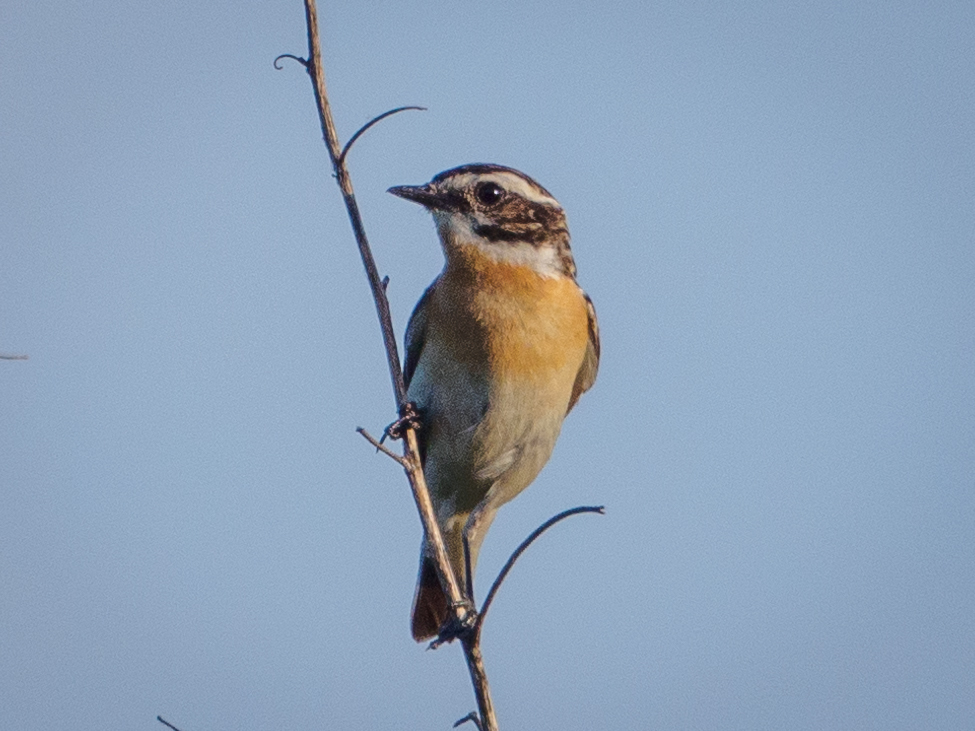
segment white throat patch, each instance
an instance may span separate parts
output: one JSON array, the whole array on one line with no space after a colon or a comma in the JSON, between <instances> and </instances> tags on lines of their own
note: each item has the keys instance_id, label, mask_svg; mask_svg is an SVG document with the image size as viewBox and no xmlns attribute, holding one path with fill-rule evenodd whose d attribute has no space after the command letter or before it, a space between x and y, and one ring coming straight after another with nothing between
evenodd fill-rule
<instances>
[{"instance_id":1,"label":"white throat patch","mask_svg":"<svg viewBox=\"0 0 975 731\"><path fill-rule=\"evenodd\" d=\"M538 246L522 241L492 241L474 232L472 219L467 215L461 213L442 211L432 211L443 246L472 246L498 262L521 266L529 267L542 277L554 279L564 276L562 261L556 248L552 246Z\"/></svg>"}]
</instances>

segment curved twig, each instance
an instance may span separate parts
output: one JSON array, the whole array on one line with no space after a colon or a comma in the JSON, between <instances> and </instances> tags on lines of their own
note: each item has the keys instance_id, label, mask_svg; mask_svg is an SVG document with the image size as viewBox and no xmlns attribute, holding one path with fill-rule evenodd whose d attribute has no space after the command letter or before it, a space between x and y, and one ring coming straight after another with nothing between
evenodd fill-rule
<instances>
[{"instance_id":1,"label":"curved twig","mask_svg":"<svg viewBox=\"0 0 975 731\"><path fill-rule=\"evenodd\" d=\"M370 128L379 122L386 118L401 112L409 110L427 111L427 107L413 106L404 106L390 110L379 115L368 122L355 132L346 144L339 155L338 160L339 164L344 163L346 156L355 142Z\"/></svg>"},{"instance_id":2,"label":"curved twig","mask_svg":"<svg viewBox=\"0 0 975 731\"><path fill-rule=\"evenodd\" d=\"M278 62L285 58L293 60L297 62L307 69L309 64L308 60L288 53L281 54L274 59L273 65L276 70L282 70L284 66L280 66Z\"/></svg>"},{"instance_id":3,"label":"curved twig","mask_svg":"<svg viewBox=\"0 0 975 731\"><path fill-rule=\"evenodd\" d=\"M582 513L592 513L605 514L605 506L581 506L566 510L549 519L533 531L518 547L511 555L507 561L492 585L478 614L473 631L475 637L479 636L486 615L498 590L517 560L538 537L552 526L570 516Z\"/></svg>"}]
</instances>

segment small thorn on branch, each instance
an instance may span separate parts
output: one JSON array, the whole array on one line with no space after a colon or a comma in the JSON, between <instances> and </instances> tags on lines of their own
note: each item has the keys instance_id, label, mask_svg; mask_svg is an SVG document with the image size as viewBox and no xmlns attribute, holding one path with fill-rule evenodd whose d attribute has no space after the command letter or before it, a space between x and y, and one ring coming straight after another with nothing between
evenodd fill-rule
<instances>
[{"instance_id":1,"label":"small thorn on branch","mask_svg":"<svg viewBox=\"0 0 975 731\"><path fill-rule=\"evenodd\" d=\"M457 728L465 723L470 722L474 724L478 731L484 731L479 717L476 712L472 711L466 716L460 719L452 725Z\"/></svg>"},{"instance_id":2,"label":"small thorn on branch","mask_svg":"<svg viewBox=\"0 0 975 731\"><path fill-rule=\"evenodd\" d=\"M362 436L371 444L376 448L377 452L382 452L394 460L405 468L407 464L406 460L400 455L399 455L385 447L380 441L375 439L368 431L361 427L357 427L356 431Z\"/></svg>"},{"instance_id":3,"label":"small thorn on branch","mask_svg":"<svg viewBox=\"0 0 975 731\"><path fill-rule=\"evenodd\" d=\"M391 278L387 275L382 279L381 284L384 292L386 292L390 279Z\"/></svg>"}]
</instances>

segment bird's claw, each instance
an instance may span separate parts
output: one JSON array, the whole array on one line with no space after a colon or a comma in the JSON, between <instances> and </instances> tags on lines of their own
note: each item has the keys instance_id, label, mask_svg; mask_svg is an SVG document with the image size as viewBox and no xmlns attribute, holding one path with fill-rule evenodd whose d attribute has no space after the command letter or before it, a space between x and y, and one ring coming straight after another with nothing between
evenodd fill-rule
<instances>
[{"instance_id":1,"label":"bird's claw","mask_svg":"<svg viewBox=\"0 0 975 731\"><path fill-rule=\"evenodd\" d=\"M456 639L465 639L476 629L478 614L470 600L465 599L452 607L445 622L440 628L437 638L431 642L428 649L435 649ZM464 606L465 612L463 619L458 619L457 614L453 609L457 606Z\"/></svg>"},{"instance_id":2,"label":"bird's claw","mask_svg":"<svg viewBox=\"0 0 975 731\"><path fill-rule=\"evenodd\" d=\"M388 438L395 440L401 439L407 429L411 429L415 431L421 429L421 423L420 416L415 403L407 401L399 409L400 415L398 419L387 426L380 441L380 445Z\"/></svg>"}]
</instances>

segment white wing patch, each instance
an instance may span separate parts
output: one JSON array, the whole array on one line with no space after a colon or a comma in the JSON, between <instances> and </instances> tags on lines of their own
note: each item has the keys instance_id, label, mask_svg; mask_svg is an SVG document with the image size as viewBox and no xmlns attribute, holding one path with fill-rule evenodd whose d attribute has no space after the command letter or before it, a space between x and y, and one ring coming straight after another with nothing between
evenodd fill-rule
<instances>
[{"instance_id":1,"label":"white wing patch","mask_svg":"<svg viewBox=\"0 0 975 731\"><path fill-rule=\"evenodd\" d=\"M520 444L507 450L493 459L490 463L482 467L474 474L478 480L493 481L499 478L513 466L520 456L523 451Z\"/></svg>"}]
</instances>

